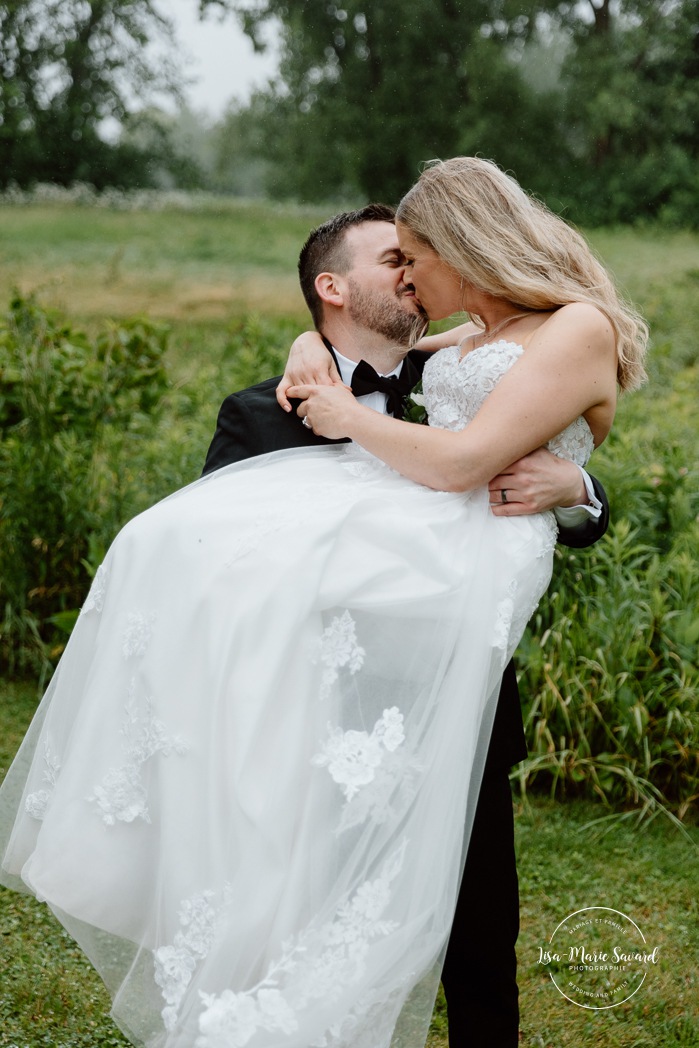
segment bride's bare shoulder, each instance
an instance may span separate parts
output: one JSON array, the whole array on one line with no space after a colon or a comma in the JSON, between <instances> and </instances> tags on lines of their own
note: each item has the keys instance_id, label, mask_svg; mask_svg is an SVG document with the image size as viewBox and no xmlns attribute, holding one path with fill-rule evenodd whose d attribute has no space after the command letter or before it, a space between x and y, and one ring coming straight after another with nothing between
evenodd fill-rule
<instances>
[{"instance_id":1,"label":"bride's bare shoulder","mask_svg":"<svg viewBox=\"0 0 699 1048\"><path fill-rule=\"evenodd\" d=\"M597 306L583 302L574 302L562 306L550 315L534 334L531 340L531 346L544 345L553 340L561 349L567 349L571 352L582 351L592 352L601 356L616 355L616 338L614 329L608 317Z\"/></svg>"}]
</instances>

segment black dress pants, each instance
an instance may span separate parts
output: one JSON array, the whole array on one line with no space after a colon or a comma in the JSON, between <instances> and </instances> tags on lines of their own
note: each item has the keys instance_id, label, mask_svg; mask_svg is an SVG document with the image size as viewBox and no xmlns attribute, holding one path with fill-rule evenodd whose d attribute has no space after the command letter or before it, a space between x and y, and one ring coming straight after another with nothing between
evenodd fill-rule
<instances>
[{"instance_id":1,"label":"black dress pants","mask_svg":"<svg viewBox=\"0 0 699 1048\"><path fill-rule=\"evenodd\" d=\"M519 896L514 841L514 818L508 767L492 767L489 759L482 781L459 896L441 979L447 1003L450 1048L515 1048L518 1044L519 1016L515 945L519 930Z\"/></svg>"}]
</instances>

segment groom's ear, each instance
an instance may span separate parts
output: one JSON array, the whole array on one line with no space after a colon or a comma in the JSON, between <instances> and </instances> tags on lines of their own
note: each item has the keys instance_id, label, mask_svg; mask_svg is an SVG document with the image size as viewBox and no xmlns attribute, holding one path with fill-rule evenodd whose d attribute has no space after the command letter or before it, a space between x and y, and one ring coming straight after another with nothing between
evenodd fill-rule
<instances>
[{"instance_id":1,"label":"groom's ear","mask_svg":"<svg viewBox=\"0 0 699 1048\"><path fill-rule=\"evenodd\" d=\"M341 279L338 275L330 272L321 272L315 279L315 287L318 295L322 301L337 307L342 307L345 303L345 299L343 283Z\"/></svg>"}]
</instances>

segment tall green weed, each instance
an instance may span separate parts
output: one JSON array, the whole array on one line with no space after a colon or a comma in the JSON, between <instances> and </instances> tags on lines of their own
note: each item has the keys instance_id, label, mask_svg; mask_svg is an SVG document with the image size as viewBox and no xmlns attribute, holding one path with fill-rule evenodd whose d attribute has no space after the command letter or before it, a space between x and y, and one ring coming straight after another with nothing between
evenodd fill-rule
<instances>
[{"instance_id":1,"label":"tall green weed","mask_svg":"<svg viewBox=\"0 0 699 1048\"><path fill-rule=\"evenodd\" d=\"M685 366L686 354L665 346L660 368L666 387L659 396L653 385L622 403L614 432L590 465L608 487L612 521L608 535L589 550L572 552L559 547L553 581L518 650L530 758L517 772L522 789L547 787L554 794L594 794L611 804L630 806L655 814L665 806L681 818L699 810L699 468L696 446L696 391L699 386L696 364Z\"/></svg>"},{"instance_id":2,"label":"tall green weed","mask_svg":"<svg viewBox=\"0 0 699 1048\"><path fill-rule=\"evenodd\" d=\"M71 327L64 319L43 310L32 300L16 295L0 325L0 617L0 656L11 674L37 666L52 649L61 650L56 629L84 597L92 561L99 558L100 517L114 494L115 458L126 454L126 446L150 425L167 386L163 360L167 330L144 320L106 325L94 339Z\"/></svg>"}]
</instances>

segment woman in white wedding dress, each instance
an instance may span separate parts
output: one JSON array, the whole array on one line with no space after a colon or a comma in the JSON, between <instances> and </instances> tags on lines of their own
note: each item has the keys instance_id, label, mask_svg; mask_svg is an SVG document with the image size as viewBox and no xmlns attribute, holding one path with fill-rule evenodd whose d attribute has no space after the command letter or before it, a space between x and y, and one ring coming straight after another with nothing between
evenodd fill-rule
<instances>
[{"instance_id":1,"label":"woman in white wedding dress","mask_svg":"<svg viewBox=\"0 0 699 1048\"><path fill-rule=\"evenodd\" d=\"M114 998L112 1016L134 1044L158 1048L420 1047L425 1041L501 673L549 579L556 528L550 515L498 519L490 513L484 483L515 459L543 443L582 464L612 424L617 383L628 388L641 379L644 330L582 240L488 162L463 158L428 168L399 208L399 234L418 297L432 319L465 309L482 322L465 327L461 344L436 353L424 370L424 392L430 427L411 426L360 407L342 386L305 386L300 412L318 433L353 437L353 444L283 452L221 469L158 504L122 529L99 571L60 665L0 793L1 882L44 899L94 963Z\"/></svg>"}]
</instances>

